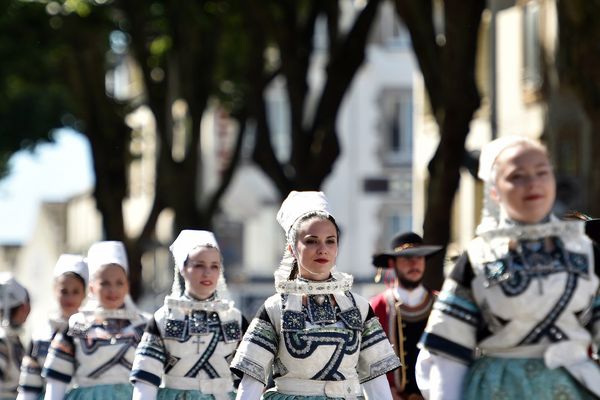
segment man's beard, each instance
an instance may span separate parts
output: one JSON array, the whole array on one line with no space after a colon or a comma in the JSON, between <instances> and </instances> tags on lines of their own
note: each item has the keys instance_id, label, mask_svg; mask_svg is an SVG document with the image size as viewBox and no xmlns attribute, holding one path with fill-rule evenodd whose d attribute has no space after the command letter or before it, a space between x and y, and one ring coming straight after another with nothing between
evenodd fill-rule
<instances>
[{"instance_id":1,"label":"man's beard","mask_svg":"<svg viewBox=\"0 0 600 400\"><path fill-rule=\"evenodd\" d=\"M420 279L417 281L408 280L408 279L401 277L397 278L399 279L400 286L407 289L414 289L420 285L422 281L422 279Z\"/></svg>"}]
</instances>

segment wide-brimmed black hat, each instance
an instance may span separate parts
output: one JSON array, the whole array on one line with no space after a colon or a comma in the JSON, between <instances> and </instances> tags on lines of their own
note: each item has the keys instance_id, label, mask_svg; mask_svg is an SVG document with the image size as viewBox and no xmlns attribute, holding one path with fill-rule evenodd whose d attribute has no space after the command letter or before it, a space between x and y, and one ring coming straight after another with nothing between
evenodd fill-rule
<instances>
[{"instance_id":1,"label":"wide-brimmed black hat","mask_svg":"<svg viewBox=\"0 0 600 400\"><path fill-rule=\"evenodd\" d=\"M589 237L598 244L600 244L600 219L594 218L586 221L585 222L585 232L587 235Z\"/></svg>"},{"instance_id":2,"label":"wide-brimmed black hat","mask_svg":"<svg viewBox=\"0 0 600 400\"><path fill-rule=\"evenodd\" d=\"M376 254L373 256L372 263L375 267L386 268L389 266L388 260L391 258L400 257L416 257L421 256L428 257L442 250L443 246L429 245L424 245L423 240L419 235L413 232L407 232L396 235L391 242L391 252Z\"/></svg>"}]
</instances>

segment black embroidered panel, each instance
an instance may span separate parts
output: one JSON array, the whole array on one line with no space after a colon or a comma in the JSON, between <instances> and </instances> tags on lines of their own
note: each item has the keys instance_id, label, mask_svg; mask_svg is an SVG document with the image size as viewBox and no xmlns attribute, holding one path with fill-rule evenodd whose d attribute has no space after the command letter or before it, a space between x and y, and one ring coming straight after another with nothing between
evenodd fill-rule
<instances>
[{"instance_id":1,"label":"black embroidered panel","mask_svg":"<svg viewBox=\"0 0 600 400\"><path fill-rule=\"evenodd\" d=\"M222 329L224 340L227 343L238 342L241 338L241 328L240 324L236 321L229 321L222 324Z\"/></svg>"},{"instance_id":2,"label":"black embroidered panel","mask_svg":"<svg viewBox=\"0 0 600 400\"><path fill-rule=\"evenodd\" d=\"M184 320L175 320L167 319L165 325L165 330L164 337L167 339L175 339L179 341L184 341L186 337L186 324Z\"/></svg>"},{"instance_id":3,"label":"black embroidered panel","mask_svg":"<svg viewBox=\"0 0 600 400\"><path fill-rule=\"evenodd\" d=\"M528 288L533 278L540 278L554 273L567 272L582 275L587 275L589 271L589 261L587 255L567 251L561 238L555 237L532 240L522 240L518 242L520 251L512 250L503 258L483 264L484 272L489 286L499 285L506 296L511 297L519 295Z\"/></svg>"},{"instance_id":4,"label":"black embroidered panel","mask_svg":"<svg viewBox=\"0 0 600 400\"><path fill-rule=\"evenodd\" d=\"M329 295L309 295L307 298L307 309L309 320L315 324L330 324L336 322L336 309L333 304Z\"/></svg>"},{"instance_id":5,"label":"black embroidered panel","mask_svg":"<svg viewBox=\"0 0 600 400\"><path fill-rule=\"evenodd\" d=\"M325 361L323 368L314 375L311 379L322 380L342 380L346 378L339 373L338 369L344 357L353 354L359 350L361 333L362 332L353 330L341 328L316 328L300 332L292 332L294 331L283 332L283 337L287 351L292 356L296 358L303 359L307 358L314 354L322 346L335 346L334 351L330 359Z\"/></svg>"},{"instance_id":6,"label":"black embroidered panel","mask_svg":"<svg viewBox=\"0 0 600 400\"><path fill-rule=\"evenodd\" d=\"M358 308L354 307L340 313L340 317L341 319L349 329L358 330L362 330L363 326L362 316Z\"/></svg>"},{"instance_id":7,"label":"black embroidered panel","mask_svg":"<svg viewBox=\"0 0 600 400\"><path fill-rule=\"evenodd\" d=\"M305 329L305 314L300 311L284 310L282 317L282 331L299 331Z\"/></svg>"}]
</instances>

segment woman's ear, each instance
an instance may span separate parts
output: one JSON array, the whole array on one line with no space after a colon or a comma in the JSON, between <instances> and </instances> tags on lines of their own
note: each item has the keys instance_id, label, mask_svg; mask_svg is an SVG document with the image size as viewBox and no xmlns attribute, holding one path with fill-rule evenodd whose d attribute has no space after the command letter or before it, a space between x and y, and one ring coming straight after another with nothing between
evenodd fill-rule
<instances>
[{"instance_id":1,"label":"woman's ear","mask_svg":"<svg viewBox=\"0 0 600 400\"><path fill-rule=\"evenodd\" d=\"M500 198L499 194L495 185L490 188L490 198L497 203L499 203L500 202Z\"/></svg>"}]
</instances>

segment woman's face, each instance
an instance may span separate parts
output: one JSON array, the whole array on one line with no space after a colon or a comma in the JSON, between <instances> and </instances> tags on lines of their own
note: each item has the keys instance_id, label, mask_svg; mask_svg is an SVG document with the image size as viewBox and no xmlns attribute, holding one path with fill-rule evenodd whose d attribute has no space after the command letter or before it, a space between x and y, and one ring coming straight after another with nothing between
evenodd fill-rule
<instances>
[{"instance_id":1,"label":"woman's face","mask_svg":"<svg viewBox=\"0 0 600 400\"><path fill-rule=\"evenodd\" d=\"M324 280L329 278L331 269L335 265L338 249L338 240L336 227L329 219L313 218L300 224L298 231L295 255L298 261L299 273L301 277L312 280Z\"/></svg>"},{"instance_id":2,"label":"woman's face","mask_svg":"<svg viewBox=\"0 0 600 400\"><path fill-rule=\"evenodd\" d=\"M202 246L194 249L189 253L188 258L184 266L182 273L185 280L186 289L190 294L198 299L203 300L212 296L216 289L221 267L221 257L220 253L216 248Z\"/></svg>"},{"instance_id":3,"label":"woman's face","mask_svg":"<svg viewBox=\"0 0 600 400\"><path fill-rule=\"evenodd\" d=\"M542 149L522 144L507 148L500 153L495 163L496 171L495 186L492 190L491 195L504 209L510 218L516 221L524 223L537 223L544 219L550 212L555 200L556 187L554 174L546 153Z\"/></svg>"},{"instance_id":4,"label":"woman's face","mask_svg":"<svg viewBox=\"0 0 600 400\"><path fill-rule=\"evenodd\" d=\"M85 288L82 280L71 274L64 274L57 277L55 281L55 287L54 285L55 294L60 306L62 316L68 319L72 315L77 312L85 296Z\"/></svg>"},{"instance_id":5,"label":"woman's face","mask_svg":"<svg viewBox=\"0 0 600 400\"><path fill-rule=\"evenodd\" d=\"M90 291L98 300L101 306L107 309L117 309L123 306L126 296L129 292L129 285L126 273L120 265L114 264L109 264L102 267L92 278L90 285Z\"/></svg>"}]
</instances>

